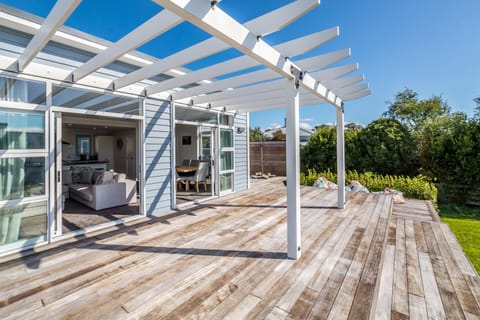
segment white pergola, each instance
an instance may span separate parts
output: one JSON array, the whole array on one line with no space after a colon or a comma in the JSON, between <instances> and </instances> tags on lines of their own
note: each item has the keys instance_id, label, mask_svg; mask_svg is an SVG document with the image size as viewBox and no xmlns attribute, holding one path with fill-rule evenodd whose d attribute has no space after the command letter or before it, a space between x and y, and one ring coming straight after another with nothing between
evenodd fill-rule
<instances>
[{"instance_id":1,"label":"white pergola","mask_svg":"<svg viewBox=\"0 0 480 320\"><path fill-rule=\"evenodd\" d=\"M364 79L364 75L344 76L357 70L357 63L325 69L350 56L350 48L303 59L296 58L339 36L339 28L333 28L320 31L273 46L264 41L265 36L279 31L319 5L319 0L297 0L245 23L241 24L221 9L221 1L199 0L152 0L164 9L114 43L99 41L92 37L62 26L82 0L58 0L45 20L35 21L4 10L0 10L0 22L5 26L34 35L21 55L1 59L0 68L27 75L33 75L114 92L141 96L239 113L286 107L287 141L287 201L288 257L295 259L301 256L299 164L299 106L329 104L336 108L338 188L338 209L345 207L344 176L344 102L369 95L368 84L361 83ZM212 37L161 59L157 59L134 50L185 21L212 35ZM51 40L96 54L89 60L71 69L42 66L41 51ZM238 50L241 56L193 71L188 70L183 66L231 48ZM116 61L124 62L137 67L135 71L123 74L110 72L106 66ZM151 80L157 75L167 75L168 79L161 81ZM233 72L237 75L225 77Z\"/></svg>"}]
</instances>

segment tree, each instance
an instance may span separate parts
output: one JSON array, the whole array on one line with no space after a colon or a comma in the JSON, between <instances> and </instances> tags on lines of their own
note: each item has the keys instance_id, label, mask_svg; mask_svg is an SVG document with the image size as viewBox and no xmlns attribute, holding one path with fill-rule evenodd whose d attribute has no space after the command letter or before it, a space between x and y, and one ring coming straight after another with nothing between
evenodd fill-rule
<instances>
[{"instance_id":1,"label":"tree","mask_svg":"<svg viewBox=\"0 0 480 320\"><path fill-rule=\"evenodd\" d=\"M395 119L412 131L420 131L425 124L437 118L441 117L448 116L450 112L450 108L446 102L439 96L433 96L430 98L423 100L419 100L417 93L407 87L403 92L396 93L395 101L389 105L388 109L382 116Z\"/></svg>"},{"instance_id":2,"label":"tree","mask_svg":"<svg viewBox=\"0 0 480 320\"><path fill-rule=\"evenodd\" d=\"M478 105L475 108L475 112L474 117L475 119L480 120L480 96L479 96L474 99L473 98L474 102Z\"/></svg>"},{"instance_id":3,"label":"tree","mask_svg":"<svg viewBox=\"0 0 480 320\"><path fill-rule=\"evenodd\" d=\"M252 129L251 127L249 130L249 136L250 142L263 141L265 141L266 140L262 131L260 127L255 127Z\"/></svg>"},{"instance_id":4,"label":"tree","mask_svg":"<svg viewBox=\"0 0 480 320\"><path fill-rule=\"evenodd\" d=\"M441 134L447 124L449 124L453 116L447 103L439 96L432 96L431 98L420 100L417 93L407 88L402 92L397 93L395 100L388 108L384 115L389 118L394 119L408 128L418 148L418 157L420 168L419 172L432 177L431 164L431 158L428 153L429 148L433 140Z\"/></svg>"},{"instance_id":5,"label":"tree","mask_svg":"<svg viewBox=\"0 0 480 320\"><path fill-rule=\"evenodd\" d=\"M271 140L274 141L286 141L286 135L280 130L276 130L273 134Z\"/></svg>"},{"instance_id":6,"label":"tree","mask_svg":"<svg viewBox=\"0 0 480 320\"><path fill-rule=\"evenodd\" d=\"M371 123L359 133L357 138L358 144L358 159L357 170L362 171L371 171L382 174L399 175L405 175L409 176L418 174L418 162L416 145L412 136L407 128L395 119L381 118Z\"/></svg>"}]
</instances>

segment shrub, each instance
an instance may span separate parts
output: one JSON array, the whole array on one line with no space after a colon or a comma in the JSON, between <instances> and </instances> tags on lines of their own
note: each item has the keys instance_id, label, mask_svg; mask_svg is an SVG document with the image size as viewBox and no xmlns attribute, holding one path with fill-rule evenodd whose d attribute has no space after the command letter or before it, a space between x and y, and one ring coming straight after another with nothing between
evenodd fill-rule
<instances>
[{"instance_id":1,"label":"shrub","mask_svg":"<svg viewBox=\"0 0 480 320\"><path fill-rule=\"evenodd\" d=\"M353 180L357 180L371 191L382 191L386 188L392 188L402 192L406 198L407 197L424 200L431 200L436 203L438 190L430 180L424 176L411 177L390 175L380 175L369 172L360 173L356 171L347 171L345 179L347 183ZM304 185L312 186L318 177L322 176L331 181L337 182L337 175L329 170L321 172L318 172L314 169L310 169L305 173L301 172L300 183Z\"/></svg>"}]
</instances>

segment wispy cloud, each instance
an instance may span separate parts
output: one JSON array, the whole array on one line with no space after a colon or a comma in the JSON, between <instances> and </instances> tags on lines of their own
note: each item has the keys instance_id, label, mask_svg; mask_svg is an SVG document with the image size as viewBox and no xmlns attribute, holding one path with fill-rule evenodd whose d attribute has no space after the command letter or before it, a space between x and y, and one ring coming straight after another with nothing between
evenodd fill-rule
<instances>
[{"instance_id":1,"label":"wispy cloud","mask_svg":"<svg viewBox=\"0 0 480 320\"><path fill-rule=\"evenodd\" d=\"M282 127L282 125L278 123L274 122L275 123L271 123L267 128L268 129L274 129Z\"/></svg>"}]
</instances>

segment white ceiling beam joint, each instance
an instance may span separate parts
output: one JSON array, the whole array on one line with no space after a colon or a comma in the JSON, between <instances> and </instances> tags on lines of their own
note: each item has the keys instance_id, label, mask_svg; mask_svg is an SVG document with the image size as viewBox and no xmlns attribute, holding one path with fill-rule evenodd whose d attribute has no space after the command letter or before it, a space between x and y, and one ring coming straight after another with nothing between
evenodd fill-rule
<instances>
[{"instance_id":1,"label":"white ceiling beam joint","mask_svg":"<svg viewBox=\"0 0 480 320\"><path fill-rule=\"evenodd\" d=\"M210 38L169 56L151 65L146 66L122 77L113 82L114 89L118 89L139 81L144 80L165 72L170 69L178 67L230 48L227 44L216 38ZM298 0L254 19L243 25L257 35L267 35L280 30L314 8L318 5L318 0Z\"/></svg>"},{"instance_id":2,"label":"white ceiling beam joint","mask_svg":"<svg viewBox=\"0 0 480 320\"><path fill-rule=\"evenodd\" d=\"M19 71L22 72L35 57L45 46L59 28L73 12L81 2L81 0L58 0L42 24L38 31L31 40L17 61Z\"/></svg>"},{"instance_id":3,"label":"white ceiling beam joint","mask_svg":"<svg viewBox=\"0 0 480 320\"><path fill-rule=\"evenodd\" d=\"M154 38L174 27L183 21L181 18L167 10L162 10L162 11L129 33L105 50L95 56L72 72L73 80L76 82L99 69L113 62L118 58L135 49Z\"/></svg>"},{"instance_id":4,"label":"white ceiling beam joint","mask_svg":"<svg viewBox=\"0 0 480 320\"><path fill-rule=\"evenodd\" d=\"M266 43L261 39L257 39L256 35L251 32L217 7L213 9L203 1L185 0L153 0L158 4L169 10L205 31L227 43L234 48L240 51L288 79L292 79L291 68L302 70L294 64L281 53ZM341 100L312 77L307 74L305 74L300 82L301 86L337 107L341 107Z\"/></svg>"},{"instance_id":5,"label":"white ceiling beam joint","mask_svg":"<svg viewBox=\"0 0 480 320\"><path fill-rule=\"evenodd\" d=\"M258 61L249 57L248 56L242 56L194 71L187 74L163 81L160 83L147 87L146 92L150 95L168 90L185 85L197 82L201 80L212 78L234 72L243 70L260 65ZM329 40L335 34L332 29L312 34L296 39L285 42L274 47L273 49L283 52L286 49L290 56L300 55L306 53ZM278 72L273 72L277 75L278 75Z\"/></svg>"}]
</instances>

